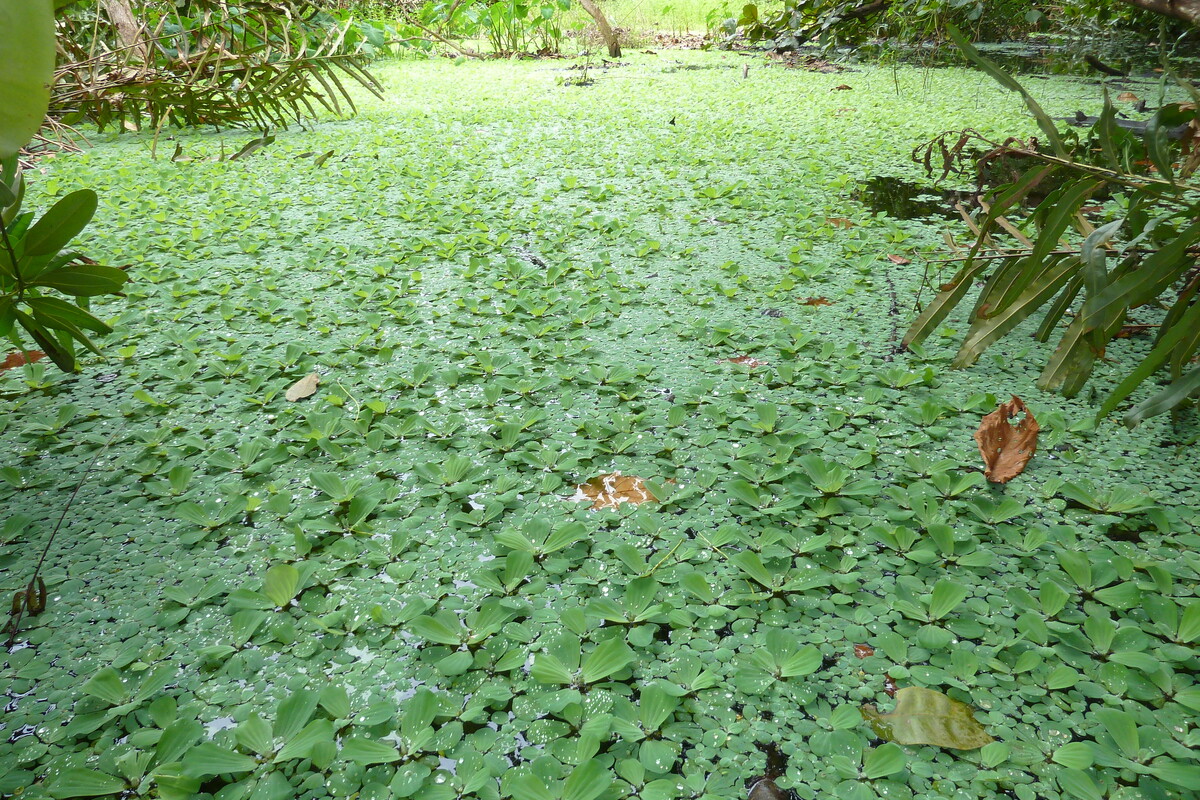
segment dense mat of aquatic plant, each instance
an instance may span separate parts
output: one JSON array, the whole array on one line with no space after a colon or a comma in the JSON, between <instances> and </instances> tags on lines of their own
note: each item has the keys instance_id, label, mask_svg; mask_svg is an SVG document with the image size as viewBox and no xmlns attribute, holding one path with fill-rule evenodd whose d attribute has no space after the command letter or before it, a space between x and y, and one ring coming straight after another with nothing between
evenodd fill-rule
<instances>
[{"instance_id":1,"label":"dense mat of aquatic plant","mask_svg":"<svg viewBox=\"0 0 1200 800\"><path fill-rule=\"evenodd\" d=\"M22 587L84 464L114 437L76 501L46 565L47 611L25 622L6 658L0 793L25 796L299 797L736 798L764 771L801 797L1184 797L1197 782L1197 500L1194 428L1159 417L1134 430L1091 424L1094 407L1033 388L1044 345L1010 336L971 369L951 372L955 317L916 354L896 352L925 264L957 226L879 216L850 199L855 184L870 174L908 175L912 144L968 123L994 135L1034 131L1011 96L970 72L878 71L820 74L752 66L747 80L736 56L665 53L592 74L591 87L566 86L554 65L410 63L380 73L391 92L357 119L291 131L237 162L214 160L243 146L244 134L180 135L176 160L151 160L149 136L100 137L93 151L48 162L26 202L41 203L84 185L103 198L88 254L129 268L128 298L92 307L115 324L99 358L71 376L35 363L3 372L3 588ZM930 688L970 704L994 742L972 751L880 743L859 712L864 703L890 709L889 686ZM970 432L1010 392L1023 396L1043 426L1041 453L1007 486L986 486ZM573 499L578 484L615 471L640 478L659 501L599 510ZM1092 90L1057 80L1041 92L1050 113L1071 112ZM1135 337L1108 350L1118 367L1147 349ZM287 389L315 371L321 381L312 395L289 403Z\"/></svg>"}]
</instances>

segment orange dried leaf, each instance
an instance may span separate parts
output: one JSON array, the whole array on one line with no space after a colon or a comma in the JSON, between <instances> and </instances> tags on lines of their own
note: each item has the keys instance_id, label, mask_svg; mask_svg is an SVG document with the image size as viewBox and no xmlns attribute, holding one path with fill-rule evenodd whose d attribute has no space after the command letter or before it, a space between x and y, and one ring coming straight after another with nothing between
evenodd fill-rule
<instances>
[{"instance_id":1,"label":"orange dried leaf","mask_svg":"<svg viewBox=\"0 0 1200 800\"><path fill-rule=\"evenodd\" d=\"M294 383L287 391L285 395L286 399L290 402L295 402L299 400L307 398L314 394L320 381L319 377L316 373L312 373L307 376Z\"/></svg>"},{"instance_id":2,"label":"orange dried leaf","mask_svg":"<svg viewBox=\"0 0 1200 800\"><path fill-rule=\"evenodd\" d=\"M900 265L906 265L911 263L910 259L897 255L889 254L887 256L888 260L895 264Z\"/></svg>"},{"instance_id":3,"label":"orange dried leaf","mask_svg":"<svg viewBox=\"0 0 1200 800\"><path fill-rule=\"evenodd\" d=\"M1011 401L1000 405L995 411L985 416L974 436L985 465L985 476L990 482L1005 483L1021 473L1036 451L1039 424L1020 398L1014 395ZM1010 422L1015 418L1019 418L1015 425Z\"/></svg>"},{"instance_id":4,"label":"orange dried leaf","mask_svg":"<svg viewBox=\"0 0 1200 800\"><path fill-rule=\"evenodd\" d=\"M874 654L874 650L871 646L864 644L856 644L854 647L854 652L855 656L861 659L864 659Z\"/></svg>"},{"instance_id":5,"label":"orange dried leaf","mask_svg":"<svg viewBox=\"0 0 1200 800\"><path fill-rule=\"evenodd\" d=\"M745 355L744 355L722 360L726 363L730 363L753 368L761 366L766 366L768 362L762 361Z\"/></svg>"},{"instance_id":6,"label":"orange dried leaf","mask_svg":"<svg viewBox=\"0 0 1200 800\"><path fill-rule=\"evenodd\" d=\"M1137 102L1141 99L1137 95L1132 92L1127 91L1119 94L1117 98L1118 101L1127 102Z\"/></svg>"},{"instance_id":7,"label":"orange dried leaf","mask_svg":"<svg viewBox=\"0 0 1200 800\"><path fill-rule=\"evenodd\" d=\"M838 217L827 217L825 221L828 224L837 227L848 229L854 227L855 223L849 219Z\"/></svg>"},{"instance_id":8,"label":"orange dried leaf","mask_svg":"<svg viewBox=\"0 0 1200 800\"><path fill-rule=\"evenodd\" d=\"M824 297L811 297L811 296L800 302L802 305L811 306L825 306L832 305L831 301Z\"/></svg>"},{"instance_id":9,"label":"orange dried leaf","mask_svg":"<svg viewBox=\"0 0 1200 800\"><path fill-rule=\"evenodd\" d=\"M577 501L591 501L593 511L607 508L617 508L624 503L638 504L658 500L646 486L642 478L634 476L625 476L617 472L598 476L576 487L576 493L571 499Z\"/></svg>"},{"instance_id":10,"label":"orange dried leaf","mask_svg":"<svg viewBox=\"0 0 1200 800\"><path fill-rule=\"evenodd\" d=\"M45 353L39 350L25 351L27 352L16 351L10 352L0 365L0 371L4 371L35 362L45 357Z\"/></svg>"},{"instance_id":11,"label":"orange dried leaf","mask_svg":"<svg viewBox=\"0 0 1200 800\"><path fill-rule=\"evenodd\" d=\"M1154 325L1137 324L1123 325L1116 334L1112 338L1119 339L1129 338L1135 335L1146 335L1152 332Z\"/></svg>"}]
</instances>

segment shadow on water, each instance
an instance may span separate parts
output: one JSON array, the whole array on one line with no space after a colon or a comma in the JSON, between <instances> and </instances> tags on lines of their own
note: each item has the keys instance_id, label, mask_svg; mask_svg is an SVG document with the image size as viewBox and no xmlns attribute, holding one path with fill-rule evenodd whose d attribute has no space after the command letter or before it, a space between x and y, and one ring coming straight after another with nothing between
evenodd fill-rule
<instances>
[{"instance_id":1,"label":"shadow on water","mask_svg":"<svg viewBox=\"0 0 1200 800\"><path fill-rule=\"evenodd\" d=\"M852 198L861 203L873 212L881 212L895 219L915 219L933 217L957 220L962 219L955 207L955 203L961 203L969 209L974 203L974 193L968 191L940 190L892 176L874 176L863 182L853 193Z\"/></svg>"},{"instance_id":2,"label":"shadow on water","mask_svg":"<svg viewBox=\"0 0 1200 800\"><path fill-rule=\"evenodd\" d=\"M1146 79L1157 80L1161 75L1161 61L1158 48L1123 40L1092 40L1076 41L1036 39L1022 42L982 42L975 45L981 53L1010 73L1024 75L1071 75L1104 78L1096 62L1122 75L1108 75L1110 81ZM970 62L950 44L906 46L885 43L875 47L869 45L858 48L855 55L859 58L893 58L901 62L929 67L950 66L966 66ZM1171 67L1185 77L1200 75L1200 47L1190 43L1186 48L1177 51L1168 59Z\"/></svg>"}]
</instances>

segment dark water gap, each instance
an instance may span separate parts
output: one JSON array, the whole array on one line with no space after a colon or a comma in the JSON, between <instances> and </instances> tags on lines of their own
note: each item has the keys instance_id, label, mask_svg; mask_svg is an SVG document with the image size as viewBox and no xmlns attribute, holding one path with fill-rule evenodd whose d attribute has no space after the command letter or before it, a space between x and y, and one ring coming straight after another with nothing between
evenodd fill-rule
<instances>
[{"instance_id":1,"label":"dark water gap","mask_svg":"<svg viewBox=\"0 0 1200 800\"><path fill-rule=\"evenodd\" d=\"M898 177L882 175L868 178L853 191L851 197L875 213L881 212L895 219L911 220L929 217L960 220L961 216L954 206L958 203L969 209L976 205L975 192L962 190L937 189Z\"/></svg>"}]
</instances>

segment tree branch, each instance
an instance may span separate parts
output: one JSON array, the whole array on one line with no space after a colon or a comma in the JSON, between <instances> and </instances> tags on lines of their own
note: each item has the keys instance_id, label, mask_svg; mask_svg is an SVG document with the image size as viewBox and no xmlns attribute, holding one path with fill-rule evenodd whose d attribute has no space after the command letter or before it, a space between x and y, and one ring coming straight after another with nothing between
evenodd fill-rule
<instances>
[{"instance_id":1,"label":"tree branch","mask_svg":"<svg viewBox=\"0 0 1200 800\"><path fill-rule=\"evenodd\" d=\"M1121 0L1127 4L1162 15L1172 17L1186 22L1193 25L1200 25L1200 0Z\"/></svg>"},{"instance_id":2,"label":"tree branch","mask_svg":"<svg viewBox=\"0 0 1200 800\"><path fill-rule=\"evenodd\" d=\"M485 57L481 54L457 44L442 36L418 22L411 17L407 17L405 21L422 31L432 38L452 48L464 56L472 58L481 59Z\"/></svg>"}]
</instances>

